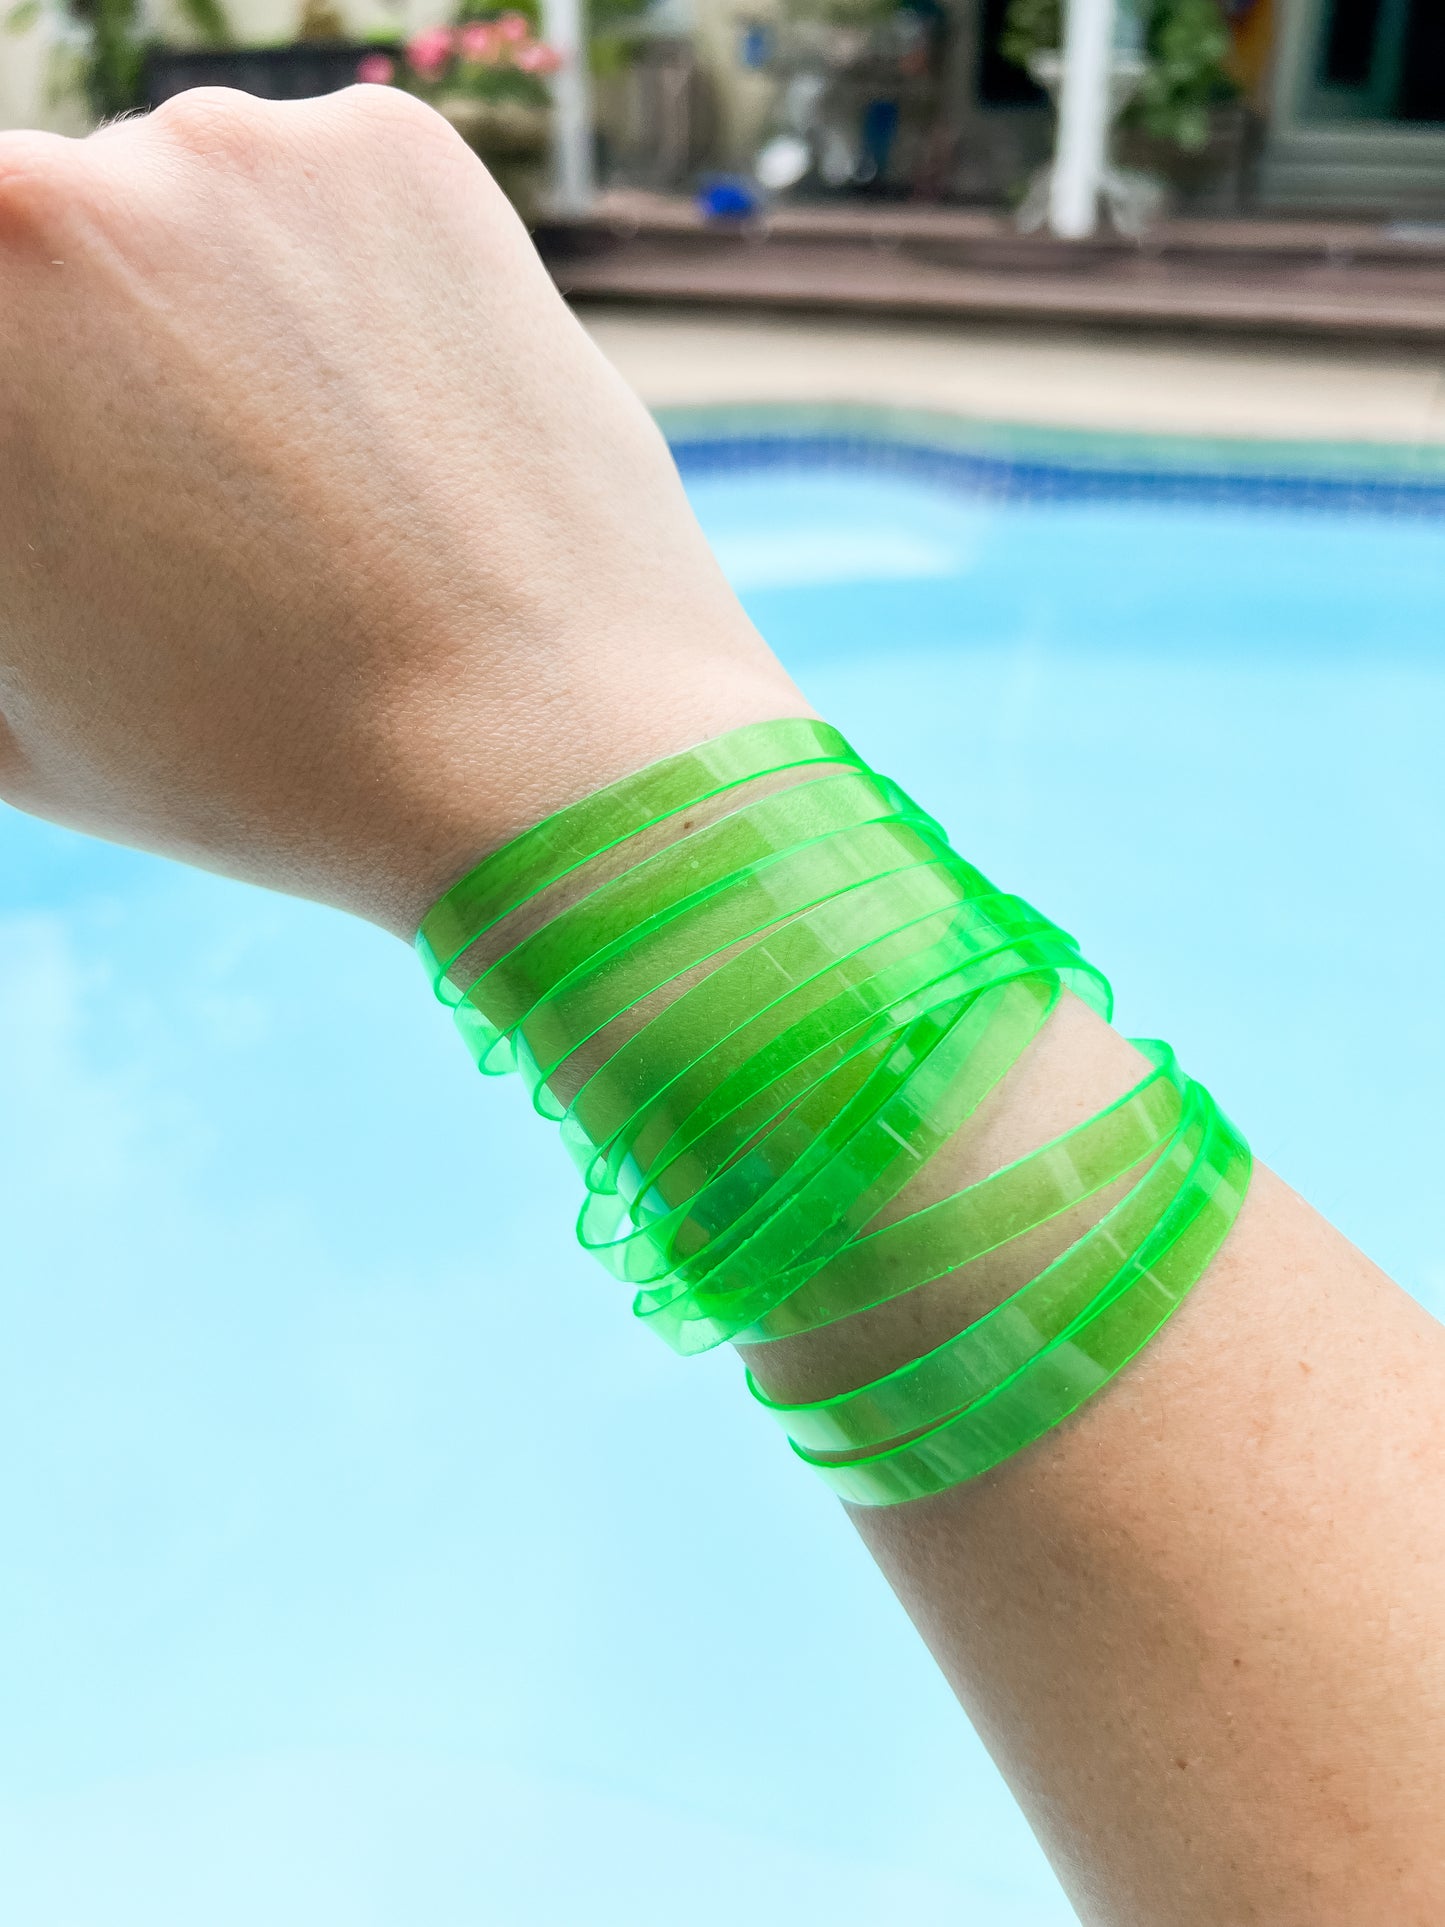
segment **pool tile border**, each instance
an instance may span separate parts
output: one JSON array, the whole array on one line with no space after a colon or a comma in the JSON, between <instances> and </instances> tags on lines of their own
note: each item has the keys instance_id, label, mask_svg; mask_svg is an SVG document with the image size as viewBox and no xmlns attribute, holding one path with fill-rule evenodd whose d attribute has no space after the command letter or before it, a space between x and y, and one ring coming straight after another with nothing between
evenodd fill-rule
<instances>
[{"instance_id":1,"label":"pool tile border","mask_svg":"<svg viewBox=\"0 0 1445 1927\"><path fill-rule=\"evenodd\" d=\"M1445 517L1445 447L1403 447L1377 443L1251 442L1169 435L1111 433L963 420L956 416L882 407L776 405L663 408L656 412L683 477L784 468L862 468L1005 500L1113 500L1139 498L1180 503Z\"/></svg>"}]
</instances>

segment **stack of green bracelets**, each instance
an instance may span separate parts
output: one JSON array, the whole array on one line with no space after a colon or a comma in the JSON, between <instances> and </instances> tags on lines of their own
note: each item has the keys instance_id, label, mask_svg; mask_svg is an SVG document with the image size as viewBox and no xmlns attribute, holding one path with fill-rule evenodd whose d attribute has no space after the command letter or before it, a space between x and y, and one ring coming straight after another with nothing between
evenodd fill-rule
<instances>
[{"instance_id":1,"label":"stack of green bracelets","mask_svg":"<svg viewBox=\"0 0 1445 1927\"><path fill-rule=\"evenodd\" d=\"M812 1332L898 1299L1019 1238L1144 1167L1102 1217L1032 1279L934 1348L874 1381L811 1403L781 1404L749 1385L785 1426L794 1449L847 1501L878 1506L932 1495L995 1466L1062 1420L1122 1368L1177 1306L1218 1249L1246 1193L1251 1160L1240 1135L1161 1043L1140 1043L1147 1069L1132 1090L1094 1118L969 1186L899 1217L886 1210L1009 1073L1069 988L1107 1019L1112 993L1069 936L954 855L940 826L822 722L793 719L747 727L646 769L553 816L493 854L431 909L418 936L418 952L484 1073L520 1072L538 1112L555 1120L587 1186L577 1234L609 1271L635 1289L634 1310L682 1354L734 1340L751 1346Z\"/></svg>"}]
</instances>

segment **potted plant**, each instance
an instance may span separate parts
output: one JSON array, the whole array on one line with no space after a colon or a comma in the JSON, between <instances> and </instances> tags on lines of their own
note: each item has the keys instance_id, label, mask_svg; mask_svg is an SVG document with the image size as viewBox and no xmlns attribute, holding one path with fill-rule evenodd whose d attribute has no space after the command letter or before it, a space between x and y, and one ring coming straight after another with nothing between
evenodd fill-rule
<instances>
[{"instance_id":1,"label":"potted plant","mask_svg":"<svg viewBox=\"0 0 1445 1927\"><path fill-rule=\"evenodd\" d=\"M1233 48L1229 28L1219 0L1168 0L1168 4L1156 4L1147 20L1145 48L1149 64L1137 96L1122 123L1121 157L1137 166L1154 167L1167 176L1178 200L1196 210L1212 207L1237 210L1247 201L1260 128L1229 67Z\"/></svg>"},{"instance_id":2,"label":"potted plant","mask_svg":"<svg viewBox=\"0 0 1445 1927\"><path fill-rule=\"evenodd\" d=\"M525 220L532 223L540 210L550 138L551 105L550 78L560 65L560 55L535 35L532 22L519 10L420 30L407 42L401 63L382 53L369 54L356 65L358 80L398 84L428 100L484 161Z\"/></svg>"}]
</instances>

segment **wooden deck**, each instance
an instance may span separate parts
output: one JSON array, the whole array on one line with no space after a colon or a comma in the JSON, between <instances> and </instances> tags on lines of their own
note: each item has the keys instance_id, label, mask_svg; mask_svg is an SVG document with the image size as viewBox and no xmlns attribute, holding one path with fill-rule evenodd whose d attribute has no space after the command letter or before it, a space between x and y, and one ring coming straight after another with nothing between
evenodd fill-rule
<instances>
[{"instance_id":1,"label":"wooden deck","mask_svg":"<svg viewBox=\"0 0 1445 1927\"><path fill-rule=\"evenodd\" d=\"M586 220L543 225L538 242L560 287L570 296L671 304L1088 322L1093 325L1182 328L1427 342L1445 341L1445 226L1265 219L1164 221L1141 246L1109 236L1077 244L1018 233L1005 213L930 206L788 205L748 223L706 223L686 198L616 191L603 195Z\"/></svg>"}]
</instances>

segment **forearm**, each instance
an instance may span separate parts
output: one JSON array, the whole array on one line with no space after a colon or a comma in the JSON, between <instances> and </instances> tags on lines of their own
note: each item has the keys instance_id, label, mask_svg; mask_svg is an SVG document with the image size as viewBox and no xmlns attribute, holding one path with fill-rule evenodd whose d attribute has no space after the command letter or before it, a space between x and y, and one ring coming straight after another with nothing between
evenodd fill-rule
<instances>
[{"instance_id":1,"label":"forearm","mask_svg":"<svg viewBox=\"0 0 1445 1927\"><path fill-rule=\"evenodd\" d=\"M1445 1915L1445 1678L1439 1629L1445 1620L1441 1417L1445 1353L1440 1327L1270 1173L1260 1169L1226 1247L1181 1309L1123 1374L1062 1427L996 1472L930 1501L854 1513L858 1525L1007 1776L1085 1921L1117 1927L1356 1927L1374 1920L1423 1927ZM1130 1079L1127 1045L1100 1051L1095 1018L1078 1008L1040 1043L1025 1134L1045 1135L1108 1099Z\"/></svg>"},{"instance_id":2,"label":"forearm","mask_svg":"<svg viewBox=\"0 0 1445 1927\"><path fill-rule=\"evenodd\" d=\"M1445 1687L1434 1635L1445 1609L1437 1448L1445 1347L1438 1327L1267 1172L1258 1172L1241 1218L1208 1274L1139 1359L1076 1416L999 1470L930 1500L855 1512L858 1526L1012 1783L1085 1919L1119 1927L1433 1920L1445 1898L1436 1796L1445 1759ZM744 1350L769 1394L789 1400L819 1397L872 1379L926 1350L1027 1279L1098 1218L1129 1179L937 1286L804 1336ZM1000 1087L928 1168L932 1196L970 1184L1098 1112L1137 1082L1143 1062L1132 1046L1070 997ZM604 726L556 787L558 804L616 777L614 747ZM660 722L660 747L685 748L694 736Z\"/></svg>"}]
</instances>

